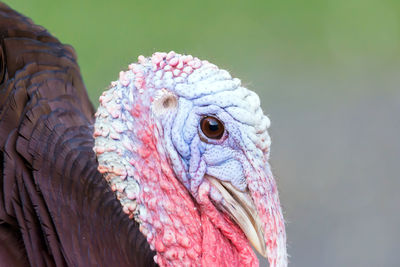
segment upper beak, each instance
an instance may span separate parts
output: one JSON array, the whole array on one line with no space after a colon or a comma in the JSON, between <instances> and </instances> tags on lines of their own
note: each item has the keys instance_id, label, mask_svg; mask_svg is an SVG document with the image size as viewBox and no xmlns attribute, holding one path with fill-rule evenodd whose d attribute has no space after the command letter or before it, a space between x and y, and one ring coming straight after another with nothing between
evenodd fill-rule
<instances>
[{"instance_id":1,"label":"upper beak","mask_svg":"<svg viewBox=\"0 0 400 267\"><path fill-rule=\"evenodd\" d=\"M233 187L230 183L218 180L210 176L207 177L211 183L221 194L224 200L220 204L220 208L224 210L237 224L241 229L255 249L264 257L267 257L266 241L264 237L261 220L258 215L257 210L248 191L242 192Z\"/></svg>"}]
</instances>

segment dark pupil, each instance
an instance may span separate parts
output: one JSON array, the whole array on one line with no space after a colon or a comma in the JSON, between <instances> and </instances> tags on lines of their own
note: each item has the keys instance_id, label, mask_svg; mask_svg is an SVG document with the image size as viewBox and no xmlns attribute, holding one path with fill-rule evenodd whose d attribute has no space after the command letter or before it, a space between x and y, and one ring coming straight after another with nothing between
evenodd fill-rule
<instances>
[{"instance_id":1,"label":"dark pupil","mask_svg":"<svg viewBox=\"0 0 400 267\"><path fill-rule=\"evenodd\" d=\"M208 121L208 125L209 129L211 132L215 132L219 130L219 122L214 119L210 118Z\"/></svg>"},{"instance_id":2,"label":"dark pupil","mask_svg":"<svg viewBox=\"0 0 400 267\"><path fill-rule=\"evenodd\" d=\"M207 116L202 119L200 125L201 123L201 129L205 136L212 139L221 139L224 133L224 125L216 118L211 116Z\"/></svg>"}]
</instances>

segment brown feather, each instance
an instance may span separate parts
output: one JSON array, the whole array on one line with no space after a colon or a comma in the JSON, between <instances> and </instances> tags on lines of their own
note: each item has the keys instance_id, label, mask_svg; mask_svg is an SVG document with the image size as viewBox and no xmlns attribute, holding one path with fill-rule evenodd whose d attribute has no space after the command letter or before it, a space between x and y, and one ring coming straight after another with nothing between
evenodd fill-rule
<instances>
[{"instance_id":1,"label":"brown feather","mask_svg":"<svg viewBox=\"0 0 400 267\"><path fill-rule=\"evenodd\" d=\"M69 46L63 45L43 28L32 23L32 21L10 9L4 3L0 6L0 145L0 262L18 266L72 266L154 266L153 253L138 229L138 225L123 213L120 205L97 169L97 161L92 150L93 146L92 129L94 109L89 100L81 77L74 50Z\"/></svg>"}]
</instances>

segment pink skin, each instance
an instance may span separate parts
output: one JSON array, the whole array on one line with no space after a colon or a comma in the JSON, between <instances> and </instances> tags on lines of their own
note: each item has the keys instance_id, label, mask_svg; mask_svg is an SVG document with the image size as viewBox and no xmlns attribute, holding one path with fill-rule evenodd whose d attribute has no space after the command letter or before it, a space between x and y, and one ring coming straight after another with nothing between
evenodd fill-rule
<instances>
[{"instance_id":1,"label":"pink skin","mask_svg":"<svg viewBox=\"0 0 400 267\"><path fill-rule=\"evenodd\" d=\"M283 241L282 236L285 236L285 229L284 220L281 212L280 205L276 183L269 169L267 169L267 173L260 168L256 168L256 172L249 175L246 178L254 202L256 206L264 228L264 235L267 243L268 257L271 266L277 266L286 258L286 254L280 255L279 252L284 244L278 242ZM264 167L268 164L265 158ZM253 189L257 188L257 190Z\"/></svg>"}]
</instances>

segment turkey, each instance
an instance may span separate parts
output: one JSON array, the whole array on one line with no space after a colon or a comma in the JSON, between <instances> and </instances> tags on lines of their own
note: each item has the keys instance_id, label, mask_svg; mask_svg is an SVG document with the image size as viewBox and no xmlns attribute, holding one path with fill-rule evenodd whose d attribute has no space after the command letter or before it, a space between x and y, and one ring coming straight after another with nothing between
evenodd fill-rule
<instances>
[{"instance_id":1,"label":"turkey","mask_svg":"<svg viewBox=\"0 0 400 267\"><path fill-rule=\"evenodd\" d=\"M0 81L0 266L258 266L258 260L250 245L270 261L270 266L287 266L286 240L285 227L276 185L268 161L271 141L267 131L271 121L262 112L258 95L242 86L240 80L205 60L173 52L155 53L150 57L139 56L137 62L129 65L99 98L99 107L96 113L90 102L80 74L73 48L62 44L44 29L5 5L0 3Z\"/></svg>"}]
</instances>

